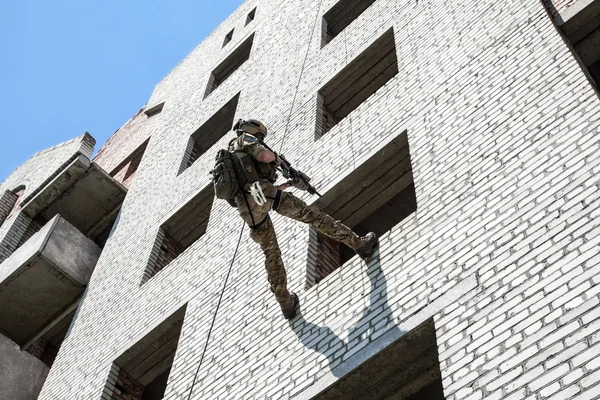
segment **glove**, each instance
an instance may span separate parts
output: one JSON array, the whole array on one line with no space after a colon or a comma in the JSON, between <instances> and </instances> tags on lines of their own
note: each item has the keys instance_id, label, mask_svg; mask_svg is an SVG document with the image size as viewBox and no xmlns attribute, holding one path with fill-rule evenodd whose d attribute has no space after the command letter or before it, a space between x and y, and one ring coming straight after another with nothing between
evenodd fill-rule
<instances>
[{"instance_id":1,"label":"glove","mask_svg":"<svg viewBox=\"0 0 600 400\"><path fill-rule=\"evenodd\" d=\"M288 183L289 184L294 187L301 190L306 190L308 189L308 185L305 181L301 179L296 179L298 180L289 180Z\"/></svg>"},{"instance_id":2,"label":"glove","mask_svg":"<svg viewBox=\"0 0 600 400\"><path fill-rule=\"evenodd\" d=\"M286 164L284 160L285 160L284 156L274 152L275 158L274 164L277 166L281 166Z\"/></svg>"}]
</instances>

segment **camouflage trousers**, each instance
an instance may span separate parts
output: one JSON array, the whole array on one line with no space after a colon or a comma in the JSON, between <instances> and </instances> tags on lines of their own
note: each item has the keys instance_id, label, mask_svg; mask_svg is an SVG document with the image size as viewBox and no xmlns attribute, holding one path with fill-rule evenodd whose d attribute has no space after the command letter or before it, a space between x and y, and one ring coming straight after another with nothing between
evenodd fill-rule
<instances>
[{"instance_id":1,"label":"camouflage trousers","mask_svg":"<svg viewBox=\"0 0 600 400\"><path fill-rule=\"evenodd\" d=\"M267 181L260 184L268 201L260 207L248 193L240 193L235 199L240 215L251 228L250 237L260 245L265 257L265 265L271 290L274 294L282 309L290 307L292 301L287 286L287 274L281 256L281 252L276 237L273 225L268 213L272 209L284 216L309 224L323 234L354 249L360 248L363 244L359 236L348 227L314 206L310 206L289 192L279 191L280 198L274 185Z\"/></svg>"}]
</instances>

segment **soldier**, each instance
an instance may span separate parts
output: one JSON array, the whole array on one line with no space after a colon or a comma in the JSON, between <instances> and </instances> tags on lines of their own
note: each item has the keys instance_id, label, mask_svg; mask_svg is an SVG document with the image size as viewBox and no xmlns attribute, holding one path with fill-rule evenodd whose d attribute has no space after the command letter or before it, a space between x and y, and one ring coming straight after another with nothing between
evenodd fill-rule
<instances>
[{"instance_id":1,"label":"soldier","mask_svg":"<svg viewBox=\"0 0 600 400\"><path fill-rule=\"evenodd\" d=\"M268 130L261 122L254 120L241 120L232 128L239 136L229 143L229 151L238 155L249 155L250 162L240 159L246 173L254 168L257 174L241 183L241 190L235 197L234 202L241 216L251 229L250 237L261 246L265 256L265 264L271 289L279 304L286 319L295 317L299 299L295 293L288 291L286 273L272 223L268 213L273 210L284 216L309 224L323 234L352 248L364 259L371 255L378 245L377 236L372 232L361 238L349 228L314 206L310 206L300 199L285 190L291 186L304 191L309 185L303 180L289 181L281 185L275 186L277 175L276 168L281 166L284 162L280 156L266 147L263 142ZM258 175L258 184L251 185Z\"/></svg>"}]
</instances>

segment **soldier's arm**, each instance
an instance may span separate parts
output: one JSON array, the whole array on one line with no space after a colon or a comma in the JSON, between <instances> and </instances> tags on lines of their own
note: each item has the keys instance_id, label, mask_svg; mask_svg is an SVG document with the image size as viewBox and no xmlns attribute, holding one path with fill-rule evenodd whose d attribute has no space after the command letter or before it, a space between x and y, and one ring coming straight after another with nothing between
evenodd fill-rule
<instances>
[{"instance_id":1,"label":"soldier's arm","mask_svg":"<svg viewBox=\"0 0 600 400\"><path fill-rule=\"evenodd\" d=\"M261 144L259 143L257 139L252 136L248 135L244 135L241 139L243 142L243 146L247 153L251 154L257 161L264 163L275 163L278 167L281 163L281 159L277 155L277 154L266 148Z\"/></svg>"}]
</instances>

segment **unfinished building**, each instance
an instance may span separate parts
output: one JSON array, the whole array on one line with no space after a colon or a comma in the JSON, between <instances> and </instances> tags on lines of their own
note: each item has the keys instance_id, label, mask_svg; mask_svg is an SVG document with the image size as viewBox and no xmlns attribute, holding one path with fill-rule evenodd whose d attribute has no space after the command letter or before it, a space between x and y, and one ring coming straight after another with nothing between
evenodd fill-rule
<instances>
[{"instance_id":1,"label":"unfinished building","mask_svg":"<svg viewBox=\"0 0 600 400\"><path fill-rule=\"evenodd\" d=\"M372 0L247 0L157 85L147 104L92 157L94 140L87 134L35 155L0 185L0 393L19 400L39 399L395 399L418 400L537 399L595 399L600 397L600 140L599 62L600 0L418 1ZM372 230L380 234L380 249L368 262L305 225L273 214L291 289L301 295L301 311L291 322L284 320L269 290L261 252L233 207L214 198L209 173L216 153L232 138L231 125L239 118L257 118L269 127L268 143L309 176L323 197L295 192L361 233Z\"/></svg>"}]
</instances>

